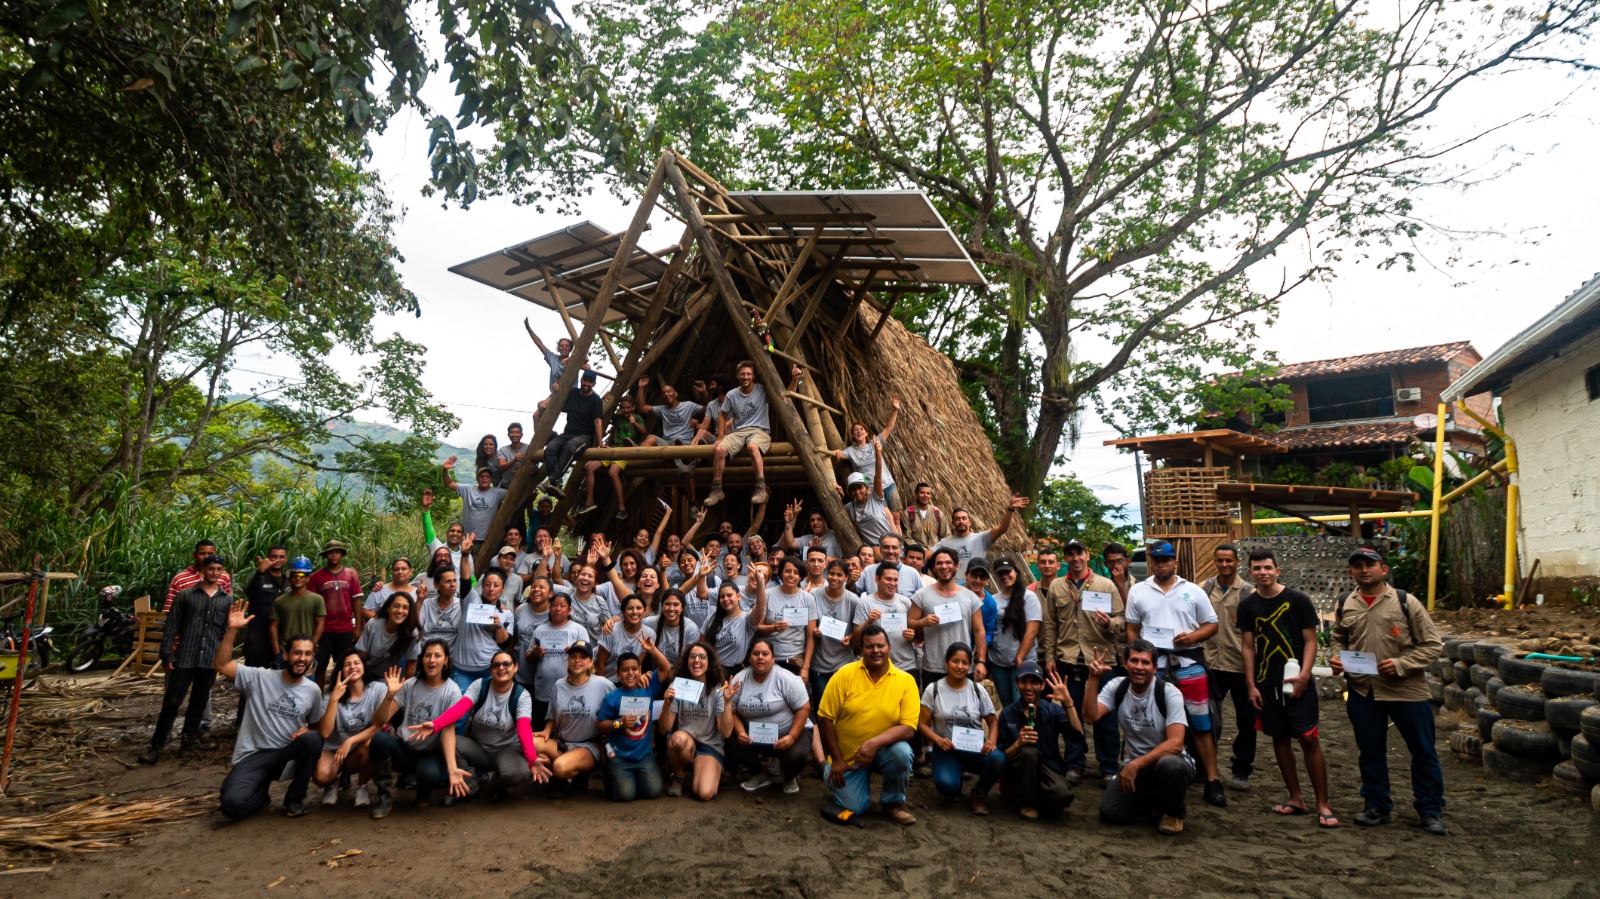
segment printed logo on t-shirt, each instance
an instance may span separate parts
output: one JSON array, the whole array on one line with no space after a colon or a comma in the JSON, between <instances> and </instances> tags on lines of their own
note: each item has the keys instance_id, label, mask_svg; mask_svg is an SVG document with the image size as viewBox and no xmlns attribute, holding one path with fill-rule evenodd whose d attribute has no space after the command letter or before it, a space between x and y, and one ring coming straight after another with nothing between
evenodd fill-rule
<instances>
[{"instance_id":1,"label":"printed logo on t-shirt","mask_svg":"<svg viewBox=\"0 0 1600 899\"><path fill-rule=\"evenodd\" d=\"M300 708L292 693L286 690L280 693L267 707L268 712L279 717L294 721L300 720L301 716Z\"/></svg>"}]
</instances>

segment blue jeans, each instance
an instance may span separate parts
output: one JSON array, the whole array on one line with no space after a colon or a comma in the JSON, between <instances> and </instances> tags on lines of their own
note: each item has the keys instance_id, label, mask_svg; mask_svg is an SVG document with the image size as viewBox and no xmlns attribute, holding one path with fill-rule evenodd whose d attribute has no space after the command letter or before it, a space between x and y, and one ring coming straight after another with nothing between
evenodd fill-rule
<instances>
[{"instance_id":1,"label":"blue jeans","mask_svg":"<svg viewBox=\"0 0 1600 899\"><path fill-rule=\"evenodd\" d=\"M386 761L394 772L415 775L418 792L449 787L448 769L440 749L420 750L391 731L380 731L372 737L369 755L374 766Z\"/></svg>"},{"instance_id":2,"label":"blue jeans","mask_svg":"<svg viewBox=\"0 0 1600 899\"><path fill-rule=\"evenodd\" d=\"M1015 702L1021 697L1017 688L1016 673L1016 667L990 664L987 668L989 678L995 686L1001 709Z\"/></svg>"},{"instance_id":3,"label":"blue jeans","mask_svg":"<svg viewBox=\"0 0 1600 899\"><path fill-rule=\"evenodd\" d=\"M1360 792L1367 806L1387 812L1393 808L1387 759L1388 724L1391 720L1412 754L1411 775L1415 809L1421 815L1442 815L1445 807L1443 773L1435 748L1435 728L1432 704L1428 700L1402 701L1381 701L1351 690L1346 705L1357 745L1361 780Z\"/></svg>"},{"instance_id":4,"label":"blue jeans","mask_svg":"<svg viewBox=\"0 0 1600 899\"><path fill-rule=\"evenodd\" d=\"M874 771L882 776L880 803L884 805L904 802L912 764L912 749L907 741L899 741L881 750L874 757L870 769L852 769L844 772L844 786L835 788L831 780L831 765L824 765L824 778L837 804L857 814L865 813L871 804L870 776Z\"/></svg>"},{"instance_id":5,"label":"blue jeans","mask_svg":"<svg viewBox=\"0 0 1600 899\"><path fill-rule=\"evenodd\" d=\"M629 802L638 799L654 799L661 795L664 788L661 773L653 757L649 756L642 760L634 760L613 756L606 760L605 772L610 796L614 801Z\"/></svg>"},{"instance_id":6,"label":"blue jeans","mask_svg":"<svg viewBox=\"0 0 1600 899\"><path fill-rule=\"evenodd\" d=\"M986 754L976 752L952 750L947 752L935 746L930 748L930 757L934 783L939 793L946 796L960 796L963 773L976 773L979 777L973 790L975 795L984 795L999 780L1005 769L1005 753L997 748Z\"/></svg>"}]
</instances>

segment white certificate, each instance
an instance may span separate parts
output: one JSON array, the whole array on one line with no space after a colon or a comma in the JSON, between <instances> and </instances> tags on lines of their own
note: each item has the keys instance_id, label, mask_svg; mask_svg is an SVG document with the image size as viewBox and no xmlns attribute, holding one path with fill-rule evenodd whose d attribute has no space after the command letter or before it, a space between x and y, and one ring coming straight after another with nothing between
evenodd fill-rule
<instances>
[{"instance_id":1,"label":"white certificate","mask_svg":"<svg viewBox=\"0 0 1600 899\"><path fill-rule=\"evenodd\" d=\"M804 627L809 621L809 613L806 608L797 606L789 606L782 609L782 619L792 627Z\"/></svg>"},{"instance_id":2,"label":"white certificate","mask_svg":"<svg viewBox=\"0 0 1600 899\"><path fill-rule=\"evenodd\" d=\"M984 741L985 733L983 729L958 726L950 726L951 738L954 749L958 751L975 752L981 752Z\"/></svg>"},{"instance_id":3,"label":"white certificate","mask_svg":"<svg viewBox=\"0 0 1600 899\"><path fill-rule=\"evenodd\" d=\"M501 614L501 610L496 605L485 603L473 603L466 606L467 623L478 625L489 625L493 617Z\"/></svg>"},{"instance_id":4,"label":"white certificate","mask_svg":"<svg viewBox=\"0 0 1600 899\"><path fill-rule=\"evenodd\" d=\"M572 642L572 633L565 631L559 631L548 633L538 640L539 645L548 653L565 653L566 648Z\"/></svg>"},{"instance_id":5,"label":"white certificate","mask_svg":"<svg viewBox=\"0 0 1600 899\"><path fill-rule=\"evenodd\" d=\"M1377 654L1347 650L1340 650L1340 659L1346 673L1358 675L1375 676L1379 675Z\"/></svg>"},{"instance_id":6,"label":"white certificate","mask_svg":"<svg viewBox=\"0 0 1600 899\"><path fill-rule=\"evenodd\" d=\"M665 702L661 700L656 700L651 703L651 716L652 720L659 720Z\"/></svg>"},{"instance_id":7,"label":"white certificate","mask_svg":"<svg viewBox=\"0 0 1600 899\"><path fill-rule=\"evenodd\" d=\"M782 735L780 726L775 722L751 722L748 727L748 732L752 743L773 745Z\"/></svg>"},{"instance_id":8,"label":"white certificate","mask_svg":"<svg viewBox=\"0 0 1600 899\"><path fill-rule=\"evenodd\" d=\"M961 608L960 603L952 601L939 604L932 609L932 614L938 617L940 625L958 622L961 618Z\"/></svg>"},{"instance_id":9,"label":"white certificate","mask_svg":"<svg viewBox=\"0 0 1600 899\"><path fill-rule=\"evenodd\" d=\"M705 683L682 677L674 678L672 685L676 699L691 705L698 704L703 694Z\"/></svg>"},{"instance_id":10,"label":"white certificate","mask_svg":"<svg viewBox=\"0 0 1600 899\"><path fill-rule=\"evenodd\" d=\"M1176 634L1176 629L1147 625L1142 627L1142 636L1159 649L1171 650L1175 647L1173 641Z\"/></svg>"},{"instance_id":11,"label":"white certificate","mask_svg":"<svg viewBox=\"0 0 1600 899\"><path fill-rule=\"evenodd\" d=\"M819 619L818 630L826 637L837 640L842 639L848 631L849 626L845 621L830 617L823 617Z\"/></svg>"},{"instance_id":12,"label":"white certificate","mask_svg":"<svg viewBox=\"0 0 1600 899\"><path fill-rule=\"evenodd\" d=\"M898 637L907 626L907 615L903 612L881 613L878 623L888 633Z\"/></svg>"},{"instance_id":13,"label":"white certificate","mask_svg":"<svg viewBox=\"0 0 1600 899\"><path fill-rule=\"evenodd\" d=\"M1081 598L1081 606L1083 611L1092 612L1102 612L1108 615L1113 614L1113 599L1110 593L1096 591L1083 591Z\"/></svg>"},{"instance_id":14,"label":"white certificate","mask_svg":"<svg viewBox=\"0 0 1600 899\"><path fill-rule=\"evenodd\" d=\"M649 713L651 704L649 697L645 696L625 696L620 698L619 713L621 717L644 717Z\"/></svg>"}]
</instances>

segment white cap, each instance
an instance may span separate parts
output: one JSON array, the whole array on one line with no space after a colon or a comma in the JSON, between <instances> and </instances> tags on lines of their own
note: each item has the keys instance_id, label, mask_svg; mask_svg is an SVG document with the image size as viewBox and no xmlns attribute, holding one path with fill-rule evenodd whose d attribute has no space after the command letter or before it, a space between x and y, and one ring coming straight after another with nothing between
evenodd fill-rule
<instances>
[{"instance_id":1,"label":"white cap","mask_svg":"<svg viewBox=\"0 0 1600 899\"><path fill-rule=\"evenodd\" d=\"M849 475L847 479L847 486L852 487L858 485L864 485L868 482L865 476L858 472L854 472Z\"/></svg>"}]
</instances>

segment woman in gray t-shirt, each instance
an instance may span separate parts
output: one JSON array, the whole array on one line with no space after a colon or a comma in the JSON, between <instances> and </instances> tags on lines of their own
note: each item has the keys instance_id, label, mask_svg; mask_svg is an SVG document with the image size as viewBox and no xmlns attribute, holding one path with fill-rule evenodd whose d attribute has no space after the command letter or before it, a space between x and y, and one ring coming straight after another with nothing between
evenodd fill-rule
<instances>
[{"instance_id":1,"label":"woman in gray t-shirt","mask_svg":"<svg viewBox=\"0 0 1600 899\"><path fill-rule=\"evenodd\" d=\"M373 720L388 693L387 685L381 680L369 684L365 681L366 652L352 648L341 655L319 728L324 741L324 748L313 776L315 783L324 788L323 805L332 805L337 803L339 776L348 775L357 778L355 805L362 808L370 805L369 782L371 778L369 759L370 741L379 729Z\"/></svg>"},{"instance_id":2,"label":"woman in gray t-shirt","mask_svg":"<svg viewBox=\"0 0 1600 899\"><path fill-rule=\"evenodd\" d=\"M943 660L945 675L927 685L922 697L918 731L930 748L929 755L936 790L946 796L959 797L963 773L977 774L978 778L970 793L973 814L988 815L987 793L1005 771L1005 754L997 748L997 713L988 692L970 678L974 654L967 644L956 641L946 649Z\"/></svg>"},{"instance_id":3,"label":"woman in gray t-shirt","mask_svg":"<svg viewBox=\"0 0 1600 899\"><path fill-rule=\"evenodd\" d=\"M761 590L755 604L748 612L743 609L740 589L732 583L725 583L719 588L717 612L713 614L704 631L702 640L713 647L722 669L735 673L743 667L751 640L761 622L766 604L766 592Z\"/></svg>"},{"instance_id":4,"label":"woman in gray t-shirt","mask_svg":"<svg viewBox=\"0 0 1600 899\"><path fill-rule=\"evenodd\" d=\"M611 682L593 673L593 650L587 641L578 641L564 647L568 675L555 683L547 720L542 731L534 736L540 757L548 761L554 777L564 782L596 770L602 757L603 750L598 738L596 718L602 699L615 687ZM562 784L555 788L560 793Z\"/></svg>"},{"instance_id":5,"label":"woman in gray t-shirt","mask_svg":"<svg viewBox=\"0 0 1600 899\"><path fill-rule=\"evenodd\" d=\"M374 734L371 751L374 781L378 794L371 809L374 818L386 816L392 806L388 773L394 771L411 774L416 778L418 804L430 804L434 789L449 788L454 795L465 795L466 787L462 772L455 768L455 731L449 727L418 740L405 740L403 724L414 724L433 720L450 708L461 696L460 688L450 679L449 649L445 641L437 637L431 637L424 642L416 676L402 682L398 669L392 669L384 676L388 694L378 710L375 720L378 725L390 724L393 729ZM393 719L397 710L403 711L403 719Z\"/></svg>"},{"instance_id":6,"label":"woman in gray t-shirt","mask_svg":"<svg viewBox=\"0 0 1600 899\"><path fill-rule=\"evenodd\" d=\"M764 771L764 759L777 758L786 794L800 791L797 778L812 756L812 736L806 732L811 704L804 682L799 677L776 663L769 638L757 638L750 648L750 667L733 677L735 718L734 732L727 743L733 763L752 775L740 785L746 792L753 792L775 783Z\"/></svg>"},{"instance_id":7,"label":"woman in gray t-shirt","mask_svg":"<svg viewBox=\"0 0 1600 899\"><path fill-rule=\"evenodd\" d=\"M684 790L679 776L689 770L693 795L703 801L711 801L718 792L724 764L724 741L734 728L733 687L711 647L701 642L690 647L673 671L673 676L664 694L659 726L662 733L668 734L668 796L681 796ZM698 682L700 695L694 702L680 697L676 686L680 680Z\"/></svg>"}]
</instances>

